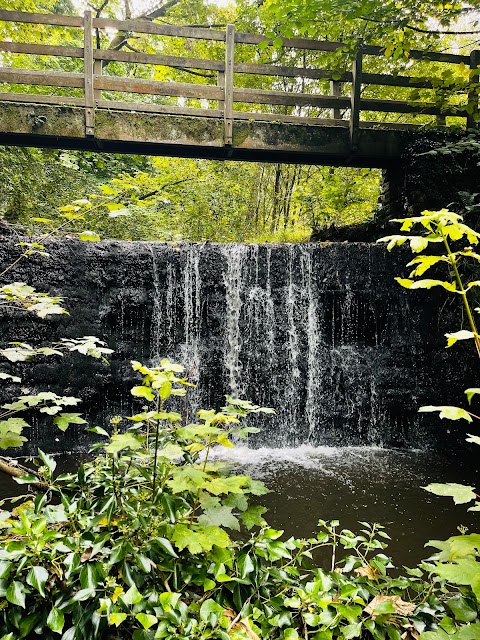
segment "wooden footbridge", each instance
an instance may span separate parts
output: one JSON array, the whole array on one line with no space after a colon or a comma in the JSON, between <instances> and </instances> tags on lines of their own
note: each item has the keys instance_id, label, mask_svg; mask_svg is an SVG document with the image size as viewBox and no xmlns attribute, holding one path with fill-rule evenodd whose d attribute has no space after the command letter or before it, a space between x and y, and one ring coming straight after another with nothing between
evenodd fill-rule
<instances>
[{"instance_id":1,"label":"wooden footbridge","mask_svg":"<svg viewBox=\"0 0 480 640\"><path fill-rule=\"evenodd\" d=\"M137 21L96 18L88 10L83 17L0 10L0 23L10 38L0 43L0 144L206 158L387 167L397 162L411 136L432 126L444 126L447 118L463 128L476 126L478 107L478 73L480 54L477 50L468 55L409 50L409 60L422 63L422 76L399 74L381 47L359 44L353 56L353 69L339 72L321 68L321 56L345 48L344 43L293 38L271 41L260 35L236 32L232 24L223 31ZM162 38L179 38L188 53L192 41L204 40L215 54L211 59L165 55ZM80 46L42 44L38 35L56 27L77 34L70 39ZM130 46L128 51L101 45L114 33L123 34L126 44L133 36L148 44L148 54ZM159 70L172 68L191 74L198 82L164 81ZM265 47L272 51L273 62L265 64L242 61L255 58ZM256 87L265 78L275 79L267 89L245 87L245 77L256 78ZM302 66L287 66L283 60L292 60L292 52L301 52ZM23 42L26 24L37 34L37 42ZM411 123L387 122L387 118L399 118L408 113ZM455 93L444 98L456 74ZM254 48L248 58L239 50L249 45ZM17 62L31 57L31 62L20 69ZM381 97L381 87L389 87L389 97ZM12 29L12 23L22 23L23 29ZM22 34L22 42L14 40L14 33ZM415 101L407 95L415 89Z\"/></svg>"}]
</instances>

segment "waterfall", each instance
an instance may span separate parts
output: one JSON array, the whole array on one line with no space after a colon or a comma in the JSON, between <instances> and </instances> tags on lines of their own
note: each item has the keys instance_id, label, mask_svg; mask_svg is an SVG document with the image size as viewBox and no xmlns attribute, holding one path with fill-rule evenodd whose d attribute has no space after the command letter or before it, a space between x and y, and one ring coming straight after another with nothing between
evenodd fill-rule
<instances>
[{"instance_id":1,"label":"waterfall","mask_svg":"<svg viewBox=\"0 0 480 640\"><path fill-rule=\"evenodd\" d=\"M220 407L226 394L249 399L258 404L275 408L276 416L271 419L257 418L264 432L255 439L258 444L274 443L278 446L313 444L381 444L382 412L373 347L364 343L363 335L372 331L370 327L360 326L366 305L349 278L340 275L314 245L182 245L166 248L162 244L153 249L152 361L164 356L184 363L188 377L197 385L187 404L189 416L201 407ZM377 326L372 342L378 344Z\"/></svg>"}]
</instances>

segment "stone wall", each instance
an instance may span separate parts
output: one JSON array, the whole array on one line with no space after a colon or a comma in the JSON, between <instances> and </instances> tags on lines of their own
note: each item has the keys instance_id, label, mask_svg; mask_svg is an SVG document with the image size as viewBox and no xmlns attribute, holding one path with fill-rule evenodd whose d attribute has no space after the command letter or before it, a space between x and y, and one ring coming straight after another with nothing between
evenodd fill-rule
<instances>
[{"instance_id":1,"label":"stone wall","mask_svg":"<svg viewBox=\"0 0 480 640\"><path fill-rule=\"evenodd\" d=\"M127 414L143 404L128 393L131 385L138 381L128 361L154 362L164 355L183 363L197 386L184 408L191 420L197 407L220 407L227 392L276 409L277 416L263 421L263 431L251 444L271 446L363 444L384 446L449 447L462 443L462 427L457 425L449 435L450 423L440 422L436 416L416 413L421 404L462 404L464 388L476 384L479 367L467 343L446 351L443 333L461 328L459 300L433 292L407 293L392 280L406 272L404 265L411 257L408 251L388 254L382 245L329 243L321 245L233 245L102 242L93 244L67 240L49 243L50 258L33 257L20 263L9 275L9 281L26 281L40 290L63 295L70 315L41 320L7 309L1 309L3 343L12 340L43 344L64 337L99 336L115 350L110 366L79 356L38 360L31 364L4 367L21 373L23 390L49 389L82 398L84 411L92 425L100 424L116 414ZM30 441L47 450L78 450L87 447L90 437L83 427L72 427L65 435L45 424L35 424ZM11 264L20 251L12 240L0 241L0 264ZM18 392L18 385L6 385L1 393L5 400Z\"/></svg>"}]
</instances>

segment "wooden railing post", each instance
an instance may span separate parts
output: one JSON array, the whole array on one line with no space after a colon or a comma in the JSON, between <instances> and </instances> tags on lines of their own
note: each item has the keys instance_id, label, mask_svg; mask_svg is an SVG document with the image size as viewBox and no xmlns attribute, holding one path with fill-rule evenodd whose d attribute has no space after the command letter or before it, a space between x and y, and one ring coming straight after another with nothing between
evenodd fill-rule
<instances>
[{"instance_id":1,"label":"wooden railing post","mask_svg":"<svg viewBox=\"0 0 480 640\"><path fill-rule=\"evenodd\" d=\"M471 110L467 117L467 128L477 128L479 124L477 120L479 111L479 93L478 89L480 81L479 73L476 74L470 77L470 83L473 85L468 93L468 104ZM470 71L477 70L480 65L480 50L473 50L470 55Z\"/></svg>"},{"instance_id":2,"label":"wooden railing post","mask_svg":"<svg viewBox=\"0 0 480 640\"><path fill-rule=\"evenodd\" d=\"M93 46L93 20L92 11L86 10L84 16L84 86L85 108L85 136L94 136L94 121L95 113L94 90L94 69Z\"/></svg>"},{"instance_id":3,"label":"wooden railing post","mask_svg":"<svg viewBox=\"0 0 480 640\"><path fill-rule=\"evenodd\" d=\"M224 142L225 146L231 146L233 143L233 96L234 74L234 55L235 33L235 25L229 24L226 29L225 63L224 84L224 123Z\"/></svg>"},{"instance_id":4,"label":"wooden railing post","mask_svg":"<svg viewBox=\"0 0 480 640\"><path fill-rule=\"evenodd\" d=\"M330 83L330 96L341 97L341 82L333 80ZM333 119L338 120L342 119L342 114L339 108L334 107L332 110L332 115Z\"/></svg>"},{"instance_id":5,"label":"wooden railing post","mask_svg":"<svg viewBox=\"0 0 480 640\"><path fill-rule=\"evenodd\" d=\"M350 123L350 141L352 146L356 145L358 141L358 135L360 120L360 106L362 81L363 43L359 42L353 65L352 72L351 106Z\"/></svg>"}]
</instances>

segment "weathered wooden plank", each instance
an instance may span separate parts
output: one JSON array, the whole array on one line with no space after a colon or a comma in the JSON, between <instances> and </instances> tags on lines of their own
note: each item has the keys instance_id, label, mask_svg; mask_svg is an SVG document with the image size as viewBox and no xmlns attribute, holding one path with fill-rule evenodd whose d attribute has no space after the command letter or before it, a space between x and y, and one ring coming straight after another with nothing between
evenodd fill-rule
<instances>
[{"instance_id":1,"label":"weathered wooden plank","mask_svg":"<svg viewBox=\"0 0 480 640\"><path fill-rule=\"evenodd\" d=\"M360 103L362 83L362 72L363 58L362 45L360 45L356 53L352 69L351 103L350 110L350 138L352 145L356 146L360 119Z\"/></svg>"},{"instance_id":2,"label":"weathered wooden plank","mask_svg":"<svg viewBox=\"0 0 480 640\"><path fill-rule=\"evenodd\" d=\"M220 72L225 69L225 61L209 60L133 52L102 50L94 50L95 59L106 61L118 61L166 66L175 68L208 70ZM318 69L299 67L293 67L270 64L235 63L235 73L244 74L289 77L302 77L312 79L323 79L342 82L352 82L352 72L344 72L340 74L333 70ZM432 82L423 78L418 78L406 76L395 76L384 74L364 74L364 83L378 85L423 88L433 88Z\"/></svg>"},{"instance_id":3,"label":"weathered wooden plank","mask_svg":"<svg viewBox=\"0 0 480 640\"><path fill-rule=\"evenodd\" d=\"M179 37L219 41L225 41L225 32L206 28L187 27L158 24L146 21L124 20L119 20L100 18L95 18L93 22L94 28L105 29L114 29L119 31L150 34L153 35Z\"/></svg>"},{"instance_id":4,"label":"weathered wooden plank","mask_svg":"<svg viewBox=\"0 0 480 640\"><path fill-rule=\"evenodd\" d=\"M215 109L207 109L183 107L172 105L162 105L142 103L133 103L109 100L98 100L96 104L98 108L122 111L156 113L170 115L194 116L199 117L219 118L223 118L223 110Z\"/></svg>"},{"instance_id":5,"label":"weathered wooden plank","mask_svg":"<svg viewBox=\"0 0 480 640\"><path fill-rule=\"evenodd\" d=\"M94 83L93 66L94 62L93 53L93 16L91 11L85 11L84 18L84 85L85 107L85 128L86 136L94 136L94 120L95 116L94 109Z\"/></svg>"},{"instance_id":6,"label":"weathered wooden plank","mask_svg":"<svg viewBox=\"0 0 480 640\"><path fill-rule=\"evenodd\" d=\"M84 106L84 99L75 97L63 96L56 96L36 94L35 95L31 94L12 93L0 92L0 102L14 102L38 104L45 104L61 106L65 105Z\"/></svg>"},{"instance_id":7,"label":"weathered wooden plank","mask_svg":"<svg viewBox=\"0 0 480 640\"><path fill-rule=\"evenodd\" d=\"M84 88L84 75L79 73L58 72L37 70L10 68L0 68L0 82L4 82L12 84L27 84L63 87Z\"/></svg>"},{"instance_id":8,"label":"weathered wooden plank","mask_svg":"<svg viewBox=\"0 0 480 640\"><path fill-rule=\"evenodd\" d=\"M186 69L196 69L216 71L224 71L224 61L182 57L166 55L149 54L137 52L124 51L102 50L94 49L94 55L95 59L105 61L116 61L164 66Z\"/></svg>"},{"instance_id":9,"label":"weathered wooden plank","mask_svg":"<svg viewBox=\"0 0 480 640\"><path fill-rule=\"evenodd\" d=\"M224 109L224 144L231 147L233 140L233 107L234 85L234 56L235 34L235 28L233 24L228 24L226 30L225 65Z\"/></svg>"},{"instance_id":10,"label":"weathered wooden plank","mask_svg":"<svg viewBox=\"0 0 480 640\"><path fill-rule=\"evenodd\" d=\"M241 102L259 104L268 104L298 106L316 106L322 108L350 108L350 98L300 93L287 93L276 91L245 89L240 89L234 88L234 102Z\"/></svg>"},{"instance_id":11,"label":"weathered wooden plank","mask_svg":"<svg viewBox=\"0 0 480 640\"><path fill-rule=\"evenodd\" d=\"M43 24L59 26L79 27L83 27L83 18L75 16L70 16L17 11L15 11L0 9L0 21L17 22L35 24Z\"/></svg>"},{"instance_id":12,"label":"weathered wooden plank","mask_svg":"<svg viewBox=\"0 0 480 640\"><path fill-rule=\"evenodd\" d=\"M417 50L409 50L409 58L414 59L457 64L463 63L468 65L469 61L469 56L454 54ZM363 51L365 55L384 56L385 48L379 46L365 45Z\"/></svg>"},{"instance_id":13,"label":"weathered wooden plank","mask_svg":"<svg viewBox=\"0 0 480 640\"><path fill-rule=\"evenodd\" d=\"M23 43L0 41L0 51L15 53L26 54L49 56L83 58L83 48L79 47L56 46L52 45L43 45L27 43Z\"/></svg>"},{"instance_id":14,"label":"weathered wooden plank","mask_svg":"<svg viewBox=\"0 0 480 640\"><path fill-rule=\"evenodd\" d=\"M362 80L364 84L368 84L385 86L424 89L430 89L434 88L433 82L425 78L418 78L411 76L395 76L384 74L362 73Z\"/></svg>"},{"instance_id":15,"label":"weathered wooden plank","mask_svg":"<svg viewBox=\"0 0 480 640\"><path fill-rule=\"evenodd\" d=\"M296 48L308 50L312 50L330 52L336 51L340 48L345 46L345 44L340 42L322 41L318 41L309 39L297 38L282 38L282 46L286 48ZM273 42L271 39L261 35L237 32L235 36L235 41L236 43L257 45L266 41L271 45Z\"/></svg>"},{"instance_id":16,"label":"weathered wooden plank","mask_svg":"<svg viewBox=\"0 0 480 640\"><path fill-rule=\"evenodd\" d=\"M341 82L337 81L330 81L330 96L341 97ZM332 119L340 120L342 116L341 110L335 107L332 111Z\"/></svg>"},{"instance_id":17,"label":"weathered wooden plank","mask_svg":"<svg viewBox=\"0 0 480 640\"><path fill-rule=\"evenodd\" d=\"M426 103L424 104L415 104L402 101L371 99L367 99L361 98L360 105L361 110L368 111L391 113L420 114L429 115L467 117L467 112L465 108L459 108L457 109L453 107L441 108L435 105Z\"/></svg>"},{"instance_id":18,"label":"weathered wooden plank","mask_svg":"<svg viewBox=\"0 0 480 640\"><path fill-rule=\"evenodd\" d=\"M109 76L102 76L95 79L95 85L97 89L134 93L182 97L215 100L223 100L223 93L222 89L216 86L173 82L161 82L148 80Z\"/></svg>"}]
</instances>

